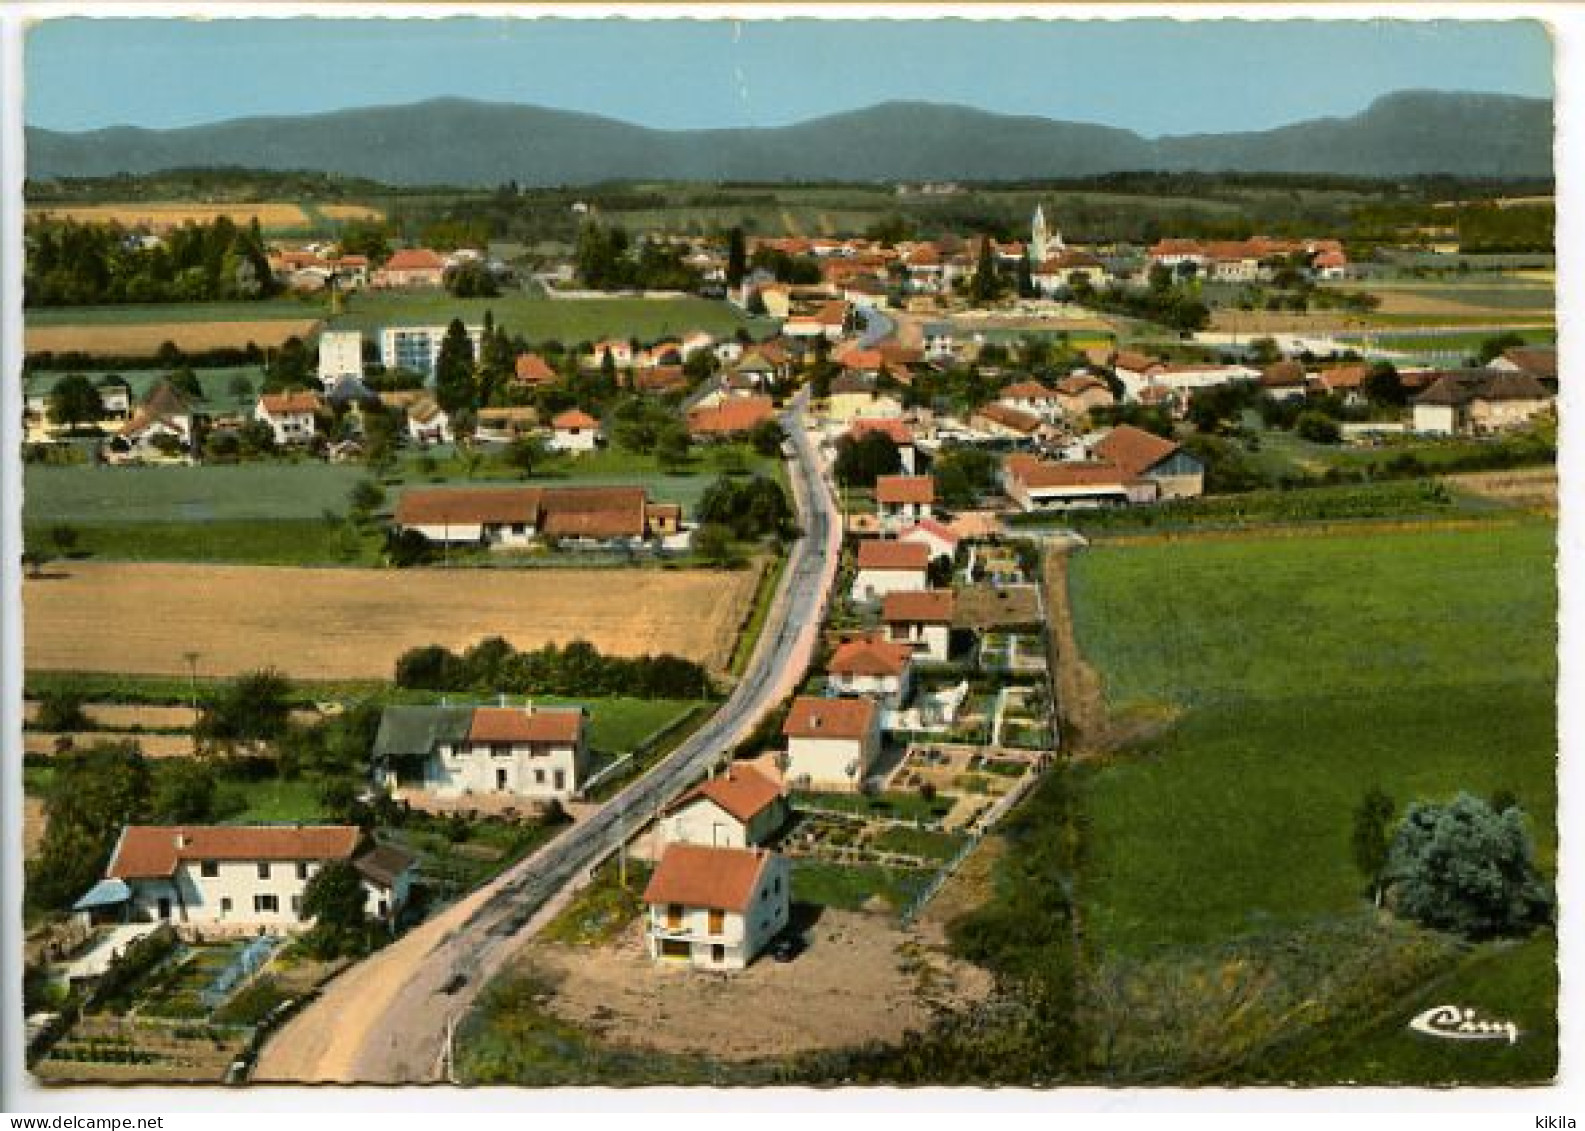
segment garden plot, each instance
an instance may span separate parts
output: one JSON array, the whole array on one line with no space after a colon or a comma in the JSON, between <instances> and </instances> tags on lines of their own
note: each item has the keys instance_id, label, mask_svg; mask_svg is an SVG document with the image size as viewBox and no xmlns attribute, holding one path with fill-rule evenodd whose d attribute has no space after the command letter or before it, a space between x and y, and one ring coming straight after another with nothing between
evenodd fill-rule
<instances>
[{"instance_id":1,"label":"garden plot","mask_svg":"<svg viewBox=\"0 0 1585 1131\"><path fill-rule=\"evenodd\" d=\"M998 694L990 746L998 748L1010 747L1019 749L1048 750L1055 746L1050 719L1050 706L1047 691L1037 686L1004 687Z\"/></svg>"},{"instance_id":2,"label":"garden plot","mask_svg":"<svg viewBox=\"0 0 1585 1131\"><path fill-rule=\"evenodd\" d=\"M979 653L979 663L982 670L1026 674L1043 674L1047 669L1045 650L1040 635L1036 633L1013 633L992 631L984 634Z\"/></svg>"}]
</instances>

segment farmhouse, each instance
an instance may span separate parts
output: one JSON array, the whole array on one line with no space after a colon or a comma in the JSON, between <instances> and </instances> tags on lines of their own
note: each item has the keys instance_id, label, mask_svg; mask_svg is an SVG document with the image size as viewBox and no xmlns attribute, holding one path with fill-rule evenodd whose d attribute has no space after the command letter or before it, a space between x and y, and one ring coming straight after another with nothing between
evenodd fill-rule
<instances>
[{"instance_id":1,"label":"farmhouse","mask_svg":"<svg viewBox=\"0 0 1585 1131\"><path fill-rule=\"evenodd\" d=\"M377 288L422 287L439 287L443 285L446 264L443 258L435 252L424 248L398 250L379 268L372 274L372 285Z\"/></svg>"},{"instance_id":2,"label":"farmhouse","mask_svg":"<svg viewBox=\"0 0 1585 1131\"><path fill-rule=\"evenodd\" d=\"M547 446L552 450L576 454L595 451L601 437L600 421L579 409L571 409L554 416L551 421L552 434Z\"/></svg>"},{"instance_id":3,"label":"farmhouse","mask_svg":"<svg viewBox=\"0 0 1585 1131\"><path fill-rule=\"evenodd\" d=\"M1006 494L1025 512L1103 507L1154 502L1157 497L1156 485L1109 462L1051 462L1026 454L1013 454L1004 460L1001 476Z\"/></svg>"},{"instance_id":4,"label":"farmhouse","mask_svg":"<svg viewBox=\"0 0 1585 1131\"><path fill-rule=\"evenodd\" d=\"M863 783L879 751L880 737L880 713L875 703L867 699L799 697L793 703L781 732L788 741L785 776L788 782L816 789L856 790Z\"/></svg>"},{"instance_id":5,"label":"farmhouse","mask_svg":"<svg viewBox=\"0 0 1585 1131\"><path fill-rule=\"evenodd\" d=\"M1112 430L1093 447L1093 454L1097 459L1113 464L1132 477L1142 478L1156 484L1162 499L1197 497L1204 492L1204 464L1175 442L1129 425L1122 425Z\"/></svg>"},{"instance_id":6,"label":"farmhouse","mask_svg":"<svg viewBox=\"0 0 1585 1131\"><path fill-rule=\"evenodd\" d=\"M478 410L474 433L475 441L482 444L509 444L538 430L539 419L537 410L531 406L484 407Z\"/></svg>"},{"instance_id":7,"label":"farmhouse","mask_svg":"<svg viewBox=\"0 0 1585 1131\"><path fill-rule=\"evenodd\" d=\"M912 647L916 659L945 664L950 659L950 633L956 606L955 595L951 589L891 593L882 602L881 619L889 640Z\"/></svg>"},{"instance_id":8,"label":"farmhouse","mask_svg":"<svg viewBox=\"0 0 1585 1131\"><path fill-rule=\"evenodd\" d=\"M867 539L858 543L856 575L850 591L851 599L857 603L874 604L890 592L923 590L927 587L927 570L930 558L930 550L922 544L887 540Z\"/></svg>"},{"instance_id":9,"label":"farmhouse","mask_svg":"<svg viewBox=\"0 0 1585 1131\"><path fill-rule=\"evenodd\" d=\"M94 921L157 922L186 927L294 931L310 926L302 911L303 894L314 874L328 863L369 861L370 869L383 878L374 881L364 872L368 913L385 919L400 913L412 880L413 860L396 848L369 848L355 825L238 826L188 825L167 826L130 825L122 829L103 878L73 906Z\"/></svg>"},{"instance_id":10,"label":"farmhouse","mask_svg":"<svg viewBox=\"0 0 1585 1131\"><path fill-rule=\"evenodd\" d=\"M310 443L316 432L316 416L324 407L322 399L316 394L308 392L289 392L261 395L255 407L254 418L270 427L276 444L280 446Z\"/></svg>"},{"instance_id":11,"label":"farmhouse","mask_svg":"<svg viewBox=\"0 0 1585 1131\"><path fill-rule=\"evenodd\" d=\"M677 513L675 507L649 503L644 487L629 487L503 488L428 488L405 491L398 502L393 520L400 529L417 531L433 543L468 546L525 547L542 538L573 547L632 547L653 536L675 532Z\"/></svg>"},{"instance_id":12,"label":"farmhouse","mask_svg":"<svg viewBox=\"0 0 1585 1131\"><path fill-rule=\"evenodd\" d=\"M719 970L742 969L787 925L790 912L790 868L785 858L765 850L706 846L678 843L667 846L646 888L646 945L652 960L688 963L699 968Z\"/></svg>"},{"instance_id":13,"label":"farmhouse","mask_svg":"<svg viewBox=\"0 0 1585 1131\"><path fill-rule=\"evenodd\" d=\"M934 517L934 480L929 476L892 475L878 477L875 488L877 511L883 529L891 531Z\"/></svg>"},{"instance_id":14,"label":"farmhouse","mask_svg":"<svg viewBox=\"0 0 1585 1131\"><path fill-rule=\"evenodd\" d=\"M788 820L790 810L780 784L764 773L746 764L733 764L681 796L668 807L658 825L661 844L683 843L715 847L746 848L766 844Z\"/></svg>"},{"instance_id":15,"label":"farmhouse","mask_svg":"<svg viewBox=\"0 0 1585 1131\"><path fill-rule=\"evenodd\" d=\"M441 798L485 794L506 794L542 802L570 799L577 794L589 772L585 714L581 708L544 708L531 705L524 707L392 706L384 708L372 755L376 774L381 783L394 791L414 788Z\"/></svg>"},{"instance_id":16,"label":"farmhouse","mask_svg":"<svg viewBox=\"0 0 1585 1131\"><path fill-rule=\"evenodd\" d=\"M1517 347L1508 349L1488 363L1488 368L1496 371L1520 373L1533 377L1554 394L1558 391L1558 349L1554 347Z\"/></svg>"},{"instance_id":17,"label":"farmhouse","mask_svg":"<svg viewBox=\"0 0 1585 1131\"><path fill-rule=\"evenodd\" d=\"M1116 400L1110 385L1099 377L1089 373L1081 372L1069 375L1057 383L1054 390L1057 398L1057 408L1062 415L1071 418L1080 417L1093 410L1114 405Z\"/></svg>"},{"instance_id":18,"label":"farmhouse","mask_svg":"<svg viewBox=\"0 0 1585 1131\"><path fill-rule=\"evenodd\" d=\"M1259 383L1263 392L1278 400L1302 399L1307 395L1309 380L1303 362L1289 358L1263 368Z\"/></svg>"},{"instance_id":19,"label":"farmhouse","mask_svg":"<svg viewBox=\"0 0 1585 1131\"><path fill-rule=\"evenodd\" d=\"M423 394L406 405L406 419L409 438L416 444L423 446L452 443L453 438L449 414L444 411L433 398Z\"/></svg>"},{"instance_id":20,"label":"farmhouse","mask_svg":"<svg viewBox=\"0 0 1585 1131\"><path fill-rule=\"evenodd\" d=\"M1103 287L1107 280L1107 269L1100 259L1090 254L1073 250L1065 250L1041 262L1031 273L1031 281L1042 294L1050 295L1073 285L1075 279L1080 279L1093 288Z\"/></svg>"},{"instance_id":21,"label":"farmhouse","mask_svg":"<svg viewBox=\"0 0 1585 1131\"><path fill-rule=\"evenodd\" d=\"M515 387L532 389L555 383L559 378L555 370L537 353L526 352L516 356L512 383Z\"/></svg>"},{"instance_id":22,"label":"farmhouse","mask_svg":"<svg viewBox=\"0 0 1585 1131\"><path fill-rule=\"evenodd\" d=\"M1048 422L1054 421L1061 412L1060 401L1055 391L1034 380L1025 380L1004 387L998 395L996 403L1012 410L1031 415Z\"/></svg>"},{"instance_id":23,"label":"farmhouse","mask_svg":"<svg viewBox=\"0 0 1585 1131\"><path fill-rule=\"evenodd\" d=\"M882 634L861 636L847 641L836 648L828 664L827 692L837 696L868 696L890 707L900 706L906 698L909 689L913 648L909 645L891 642Z\"/></svg>"},{"instance_id":24,"label":"farmhouse","mask_svg":"<svg viewBox=\"0 0 1585 1131\"><path fill-rule=\"evenodd\" d=\"M1555 397L1535 377L1522 373L1487 369L1444 374L1412 401L1414 431L1427 434L1492 434L1523 427L1551 408Z\"/></svg>"},{"instance_id":25,"label":"farmhouse","mask_svg":"<svg viewBox=\"0 0 1585 1131\"><path fill-rule=\"evenodd\" d=\"M698 407L688 413L687 426L691 435L702 439L724 439L747 434L766 421L773 420L775 415L774 401L768 396L728 396L712 405Z\"/></svg>"},{"instance_id":26,"label":"farmhouse","mask_svg":"<svg viewBox=\"0 0 1585 1131\"><path fill-rule=\"evenodd\" d=\"M968 422L971 429L996 437L1025 441L1031 441L1041 434L1044 427L1040 418L1033 413L1013 408L999 402L993 402L982 406L972 413Z\"/></svg>"},{"instance_id":27,"label":"farmhouse","mask_svg":"<svg viewBox=\"0 0 1585 1131\"><path fill-rule=\"evenodd\" d=\"M130 458L181 454L191 445L195 412L185 397L166 381L162 380L151 389L142 403L108 444L111 457Z\"/></svg>"}]
</instances>

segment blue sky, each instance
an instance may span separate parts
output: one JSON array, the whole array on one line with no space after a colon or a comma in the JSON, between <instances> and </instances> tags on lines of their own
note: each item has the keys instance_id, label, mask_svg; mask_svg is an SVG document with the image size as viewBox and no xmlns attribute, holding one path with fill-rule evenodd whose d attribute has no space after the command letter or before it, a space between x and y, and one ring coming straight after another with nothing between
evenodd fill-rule
<instances>
[{"instance_id":1,"label":"blue sky","mask_svg":"<svg viewBox=\"0 0 1585 1131\"><path fill-rule=\"evenodd\" d=\"M897 98L962 103L996 111L1102 123L1153 135L1272 127L1303 118L1356 113L1381 93L1404 88L1463 89L1551 96L1551 48L1544 28L1536 22L1100 21L668 21L467 18L440 20L90 20L48 20L27 34L25 115L30 125L75 130L122 124L165 128L257 114L291 114L455 96L589 111L654 127L773 126Z\"/></svg>"}]
</instances>

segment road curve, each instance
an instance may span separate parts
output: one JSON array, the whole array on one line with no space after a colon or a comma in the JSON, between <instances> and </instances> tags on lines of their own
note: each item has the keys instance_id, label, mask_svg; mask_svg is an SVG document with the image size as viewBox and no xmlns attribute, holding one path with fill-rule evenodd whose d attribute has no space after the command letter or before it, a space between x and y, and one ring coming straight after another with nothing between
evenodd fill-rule
<instances>
[{"instance_id":1,"label":"road curve","mask_svg":"<svg viewBox=\"0 0 1585 1131\"><path fill-rule=\"evenodd\" d=\"M797 686L812 656L840 555L841 533L834 501L803 423L806 393L782 417L794 449L792 483L804 533L789 549L789 562L750 664L732 695L706 723L670 755L595 812L489 883L337 978L316 1001L276 1032L263 1049L251 1079L263 1083L416 1083L442 1080L441 1052L449 1025L463 1016L486 982L535 930L534 918L553 898L731 750L769 710Z\"/></svg>"}]
</instances>

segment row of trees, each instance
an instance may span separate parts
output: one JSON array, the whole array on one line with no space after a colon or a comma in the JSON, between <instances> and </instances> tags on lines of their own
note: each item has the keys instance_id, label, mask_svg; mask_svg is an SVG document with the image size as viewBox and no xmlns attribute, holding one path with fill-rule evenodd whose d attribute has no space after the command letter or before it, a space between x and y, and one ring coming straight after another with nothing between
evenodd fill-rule
<instances>
[{"instance_id":1,"label":"row of trees","mask_svg":"<svg viewBox=\"0 0 1585 1131\"><path fill-rule=\"evenodd\" d=\"M703 282L700 272L683 262L683 250L677 246L644 240L634 247L624 229L619 226L608 227L590 220L580 230L575 251L576 273L588 287L601 290L635 288L658 290L697 290Z\"/></svg>"},{"instance_id":2,"label":"row of trees","mask_svg":"<svg viewBox=\"0 0 1585 1131\"><path fill-rule=\"evenodd\" d=\"M193 222L166 231L160 243L146 246L138 236L117 224L83 224L70 220L39 219L28 227L24 286L25 302L27 306L71 306L100 304L262 299L278 290L269 267L265 245L256 218L243 228L223 215L207 225Z\"/></svg>"},{"instance_id":3,"label":"row of trees","mask_svg":"<svg viewBox=\"0 0 1585 1131\"><path fill-rule=\"evenodd\" d=\"M641 698L703 699L715 693L708 672L699 664L671 654L630 658L604 655L588 641L574 640L562 648L553 643L532 651L520 652L501 637L485 638L459 655L438 644L410 649L397 660L394 679L399 687L446 691L574 696L626 695Z\"/></svg>"}]
</instances>

